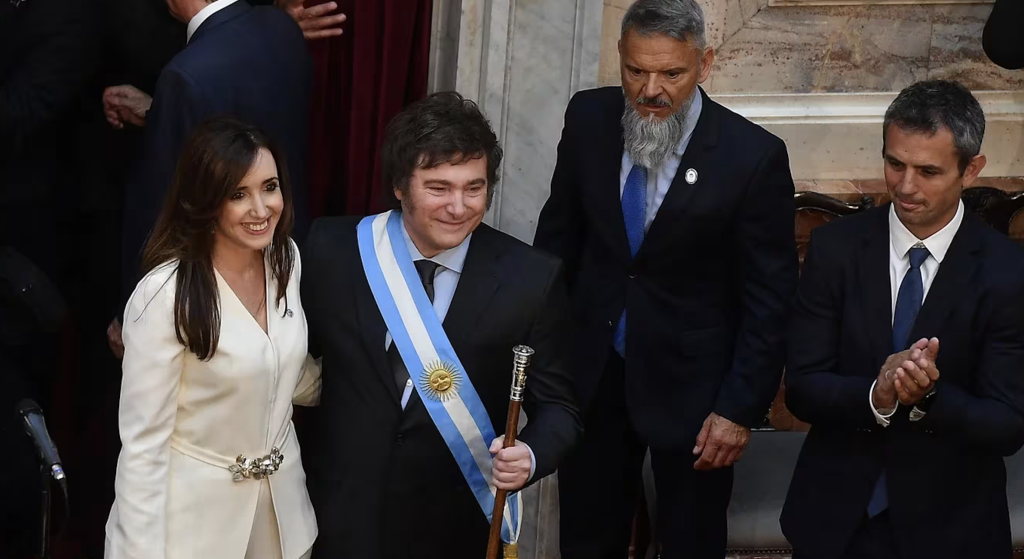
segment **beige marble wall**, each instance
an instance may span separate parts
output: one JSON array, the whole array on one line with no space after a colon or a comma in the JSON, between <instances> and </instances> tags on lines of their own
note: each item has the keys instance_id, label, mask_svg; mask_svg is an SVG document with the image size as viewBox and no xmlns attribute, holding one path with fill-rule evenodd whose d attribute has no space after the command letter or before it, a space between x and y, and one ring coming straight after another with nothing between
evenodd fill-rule
<instances>
[{"instance_id":1,"label":"beige marble wall","mask_svg":"<svg viewBox=\"0 0 1024 559\"><path fill-rule=\"evenodd\" d=\"M1004 70L989 62L981 47L982 30L992 7L987 4L942 5L769 6L767 0L703 0L711 43L718 51L716 66L705 88L714 93L784 93L897 91L919 79L946 78L958 79L975 90L1024 90L1024 72ZM619 84L617 46L620 22L631 0L605 0L599 79L602 85Z\"/></svg>"}]
</instances>

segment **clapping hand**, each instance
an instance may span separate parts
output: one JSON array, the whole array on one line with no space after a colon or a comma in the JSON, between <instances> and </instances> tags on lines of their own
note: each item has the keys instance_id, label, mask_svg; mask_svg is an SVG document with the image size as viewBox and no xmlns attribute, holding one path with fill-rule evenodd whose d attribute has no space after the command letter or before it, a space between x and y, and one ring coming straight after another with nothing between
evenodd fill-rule
<instances>
[{"instance_id":1,"label":"clapping hand","mask_svg":"<svg viewBox=\"0 0 1024 559\"><path fill-rule=\"evenodd\" d=\"M909 358L905 360L894 370L894 385L899 402L908 406L915 405L933 390L940 374L935 364L939 350L939 341L937 338L925 339L920 340L911 348Z\"/></svg>"},{"instance_id":2,"label":"clapping hand","mask_svg":"<svg viewBox=\"0 0 1024 559\"><path fill-rule=\"evenodd\" d=\"M896 370L900 365L910 359L912 351L922 349L927 346L927 341L918 341L911 348L893 354L888 357L880 369L872 394L872 403L876 410L886 413L895 408L898 400L895 386Z\"/></svg>"}]
</instances>

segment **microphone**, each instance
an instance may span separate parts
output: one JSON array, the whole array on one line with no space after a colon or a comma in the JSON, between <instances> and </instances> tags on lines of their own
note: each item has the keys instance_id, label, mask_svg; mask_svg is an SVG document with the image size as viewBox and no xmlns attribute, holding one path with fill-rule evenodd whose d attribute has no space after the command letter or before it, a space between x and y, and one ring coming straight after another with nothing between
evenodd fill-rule
<instances>
[{"instance_id":1,"label":"microphone","mask_svg":"<svg viewBox=\"0 0 1024 559\"><path fill-rule=\"evenodd\" d=\"M42 410L34 400L26 399L20 402L17 407L17 413L22 417L27 434L31 437L45 466L49 468L52 476L63 488L67 482L56 447L48 434Z\"/></svg>"}]
</instances>

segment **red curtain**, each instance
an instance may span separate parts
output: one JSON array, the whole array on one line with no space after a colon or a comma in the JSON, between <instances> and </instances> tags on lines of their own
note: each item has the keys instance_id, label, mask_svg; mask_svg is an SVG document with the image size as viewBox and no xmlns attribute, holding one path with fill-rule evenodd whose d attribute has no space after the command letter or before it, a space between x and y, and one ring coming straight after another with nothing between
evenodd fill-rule
<instances>
[{"instance_id":1,"label":"red curtain","mask_svg":"<svg viewBox=\"0 0 1024 559\"><path fill-rule=\"evenodd\" d=\"M340 10L348 17L341 37L315 42L310 45L315 67L311 111L308 175L309 207L312 218L328 215L365 215L387 210L387 200L380 184L378 153L386 124L408 104L426 96L431 24L432 0L336 0Z\"/></svg>"}]
</instances>

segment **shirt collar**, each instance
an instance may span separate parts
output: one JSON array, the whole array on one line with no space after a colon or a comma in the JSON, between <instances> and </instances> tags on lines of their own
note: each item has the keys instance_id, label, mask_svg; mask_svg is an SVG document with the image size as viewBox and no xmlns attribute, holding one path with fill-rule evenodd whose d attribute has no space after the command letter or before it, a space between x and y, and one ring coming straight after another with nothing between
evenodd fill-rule
<instances>
[{"instance_id":1,"label":"shirt collar","mask_svg":"<svg viewBox=\"0 0 1024 559\"><path fill-rule=\"evenodd\" d=\"M685 121L683 137L678 146L675 153L681 157L684 153L689 143L691 137L695 129L702 111L703 97L699 88L696 88L693 94L694 99L687 113Z\"/></svg>"},{"instance_id":2,"label":"shirt collar","mask_svg":"<svg viewBox=\"0 0 1024 559\"><path fill-rule=\"evenodd\" d=\"M472 235L472 233L466 237L462 243L455 247L445 250L433 257L427 258L422 255L412 240L404 224L404 214L401 231L409 252L414 261L426 259L434 262L444 267L457 273L461 274L467 254Z\"/></svg>"},{"instance_id":3,"label":"shirt collar","mask_svg":"<svg viewBox=\"0 0 1024 559\"><path fill-rule=\"evenodd\" d=\"M900 258L904 258L912 247L920 242L927 248L931 256L941 264L963 220L964 214L964 203L960 201L957 211L952 220L944 227L926 239L919 239L910 232L897 216L894 205L890 207L889 218L889 227L892 246Z\"/></svg>"},{"instance_id":4,"label":"shirt collar","mask_svg":"<svg viewBox=\"0 0 1024 559\"><path fill-rule=\"evenodd\" d=\"M187 43L191 38L198 28L211 16L221 10L233 4L239 0L217 0L207 5L194 16L189 22L187 28Z\"/></svg>"}]
</instances>

